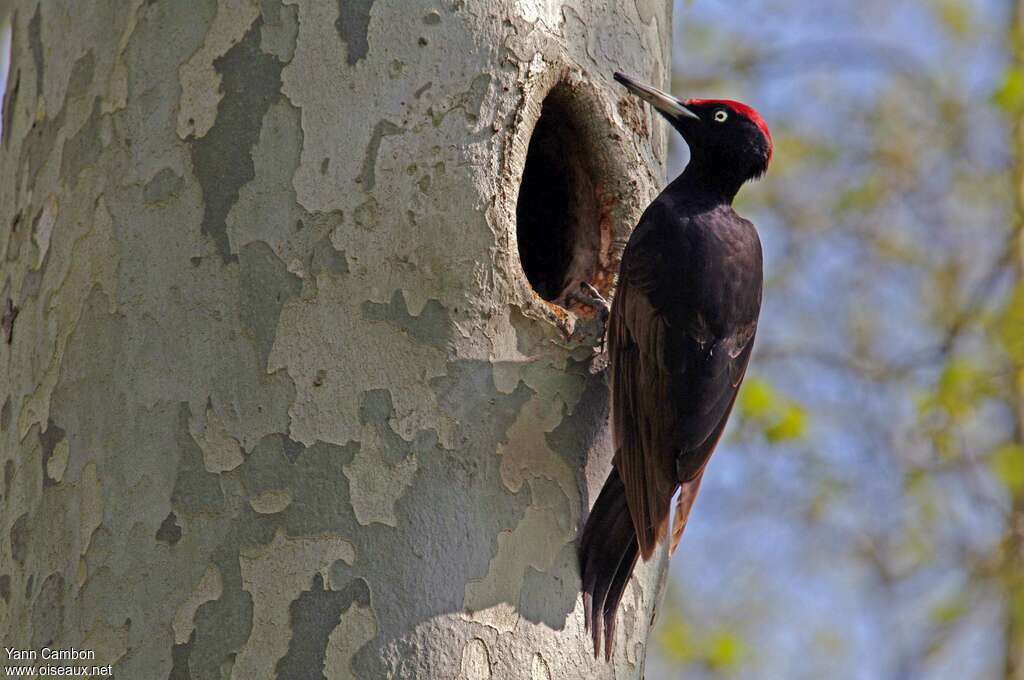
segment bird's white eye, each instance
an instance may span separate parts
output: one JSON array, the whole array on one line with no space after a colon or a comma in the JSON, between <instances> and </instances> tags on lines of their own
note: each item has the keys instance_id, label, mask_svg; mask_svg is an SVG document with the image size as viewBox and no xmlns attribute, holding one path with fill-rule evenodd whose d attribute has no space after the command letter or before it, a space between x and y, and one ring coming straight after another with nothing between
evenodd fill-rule
<instances>
[{"instance_id":1,"label":"bird's white eye","mask_svg":"<svg viewBox=\"0 0 1024 680\"><path fill-rule=\"evenodd\" d=\"M719 109L714 113L713 117L715 121L720 123L725 122L728 118L728 113L723 109Z\"/></svg>"}]
</instances>

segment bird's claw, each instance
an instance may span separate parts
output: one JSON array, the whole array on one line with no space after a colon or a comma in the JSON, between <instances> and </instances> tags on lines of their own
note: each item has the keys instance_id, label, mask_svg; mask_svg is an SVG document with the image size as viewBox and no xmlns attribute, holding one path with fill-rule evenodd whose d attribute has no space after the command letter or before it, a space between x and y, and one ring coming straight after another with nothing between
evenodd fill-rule
<instances>
[{"instance_id":1,"label":"bird's claw","mask_svg":"<svg viewBox=\"0 0 1024 680\"><path fill-rule=\"evenodd\" d=\"M566 299L570 302L575 302L592 307L596 310L596 318L599 323L599 353L603 354L605 350L605 340L607 325L610 314L610 303L590 284L584 281L579 283L579 290L568 292Z\"/></svg>"}]
</instances>

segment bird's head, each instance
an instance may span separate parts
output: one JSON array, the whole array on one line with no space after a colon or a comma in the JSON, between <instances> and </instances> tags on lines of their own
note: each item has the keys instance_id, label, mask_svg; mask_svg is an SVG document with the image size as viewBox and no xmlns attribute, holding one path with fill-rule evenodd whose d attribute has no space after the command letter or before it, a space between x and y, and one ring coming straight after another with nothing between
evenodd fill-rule
<instances>
[{"instance_id":1,"label":"bird's head","mask_svg":"<svg viewBox=\"0 0 1024 680\"><path fill-rule=\"evenodd\" d=\"M762 176L767 170L773 151L772 139L766 123L757 111L746 105L732 100L710 99L679 100L669 94L617 72L614 79L655 108L682 136L690 147L691 163L698 163L703 170L730 182L738 182L736 188L745 181Z\"/></svg>"}]
</instances>

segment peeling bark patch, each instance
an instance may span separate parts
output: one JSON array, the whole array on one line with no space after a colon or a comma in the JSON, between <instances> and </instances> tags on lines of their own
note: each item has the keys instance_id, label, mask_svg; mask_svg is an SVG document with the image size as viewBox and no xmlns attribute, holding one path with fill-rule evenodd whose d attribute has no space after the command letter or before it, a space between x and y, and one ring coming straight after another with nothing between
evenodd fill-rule
<instances>
[{"instance_id":1,"label":"peeling bark patch","mask_svg":"<svg viewBox=\"0 0 1024 680\"><path fill-rule=\"evenodd\" d=\"M367 146L361 171L355 181L363 186L368 192L373 190L376 181L375 174L375 168L380 147L383 137L404 134L404 129L384 119L378 121L374 128Z\"/></svg>"},{"instance_id":2,"label":"peeling bark patch","mask_svg":"<svg viewBox=\"0 0 1024 680\"><path fill-rule=\"evenodd\" d=\"M44 581L31 609L32 627L32 646L37 649L52 645L60 636L63 631L65 582L64 577L59 573L55 572L50 574Z\"/></svg>"},{"instance_id":3,"label":"peeling bark patch","mask_svg":"<svg viewBox=\"0 0 1024 680\"><path fill-rule=\"evenodd\" d=\"M225 53L243 37L246 31L259 16L260 11L253 0L218 0L214 17L207 27L202 44L178 69L178 79L181 93L178 105L177 132L180 138L184 139L191 135L199 138L206 135L213 123L217 112L216 107L223 93L214 65L215 58Z\"/></svg>"},{"instance_id":4,"label":"peeling bark patch","mask_svg":"<svg viewBox=\"0 0 1024 680\"><path fill-rule=\"evenodd\" d=\"M472 638L463 649L459 680L488 680L492 677L489 651L484 641L479 638Z\"/></svg>"},{"instance_id":5,"label":"peeling bark patch","mask_svg":"<svg viewBox=\"0 0 1024 680\"><path fill-rule=\"evenodd\" d=\"M311 538L289 538L279 529L270 545L244 549L238 554L243 586L251 596L253 603L252 630L245 648L237 658L234 670L236 677L259 677L264 670L267 659L283 659L287 657L289 647L282 632L289 627L289 604L302 599L302 587L311 577L322 585L331 565L339 561L351 565L355 558L355 550L351 543L335 536ZM327 634L338 624L336 620L323 634L324 641L320 648L321 667ZM300 673L293 676L279 673L278 677L310 678L314 676ZM295 636L300 635L295 626L293 613L292 631ZM302 638L310 637L304 630ZM310 650L302 647L303 655ZM301 644L308 644L308 640L303 640Z\"/></svg>"},{"instance_id":6,"label":"peeling bark patch","mask_svg":"<svg viewBox=\"0 0 1024 680\"><path fill-rule=\"evenodd\" d=\"M201 604L194 615L195 633L191 640L186 663L190 673L198 678L222 678L221 671L225 663L232 663L240 649L244 649L251 633L253 622L253 603L250 594L242 590L238 556L239 542L252 539L251 532L258 532L261 526L236 523L232 531L214 555L214 562L222 577L222 590L219 598Z\"/></svg>"},{"instance_id":7,"label":"peeling bark patch","mask_svg":"<svg viewBox=\"0 0 1024 680\"><path fill-rule=\"evenodd\" d=\"M59 444L64 441L66 433L65 430L56 425L51 418L48 422L46 430L39 433L39 440L42 450L42 458L41 456L43 484L44 488L56 485L59 481L57 474L51 475L51 460ZM65 451L64 463L66 466L66 453ZM59 471L63 474L63 468Z\"/></svg>"},{"instance_id":8,"label":"peeling bark patch","mask_svg":"<svg viewBox=\"0 0 1024 680\"><path fill-rule=\"evenodd\" d=\"M335 249L329 237L325 237L314 245L310 255L309 270L314 276L324 271L339 275L345 275L349 273L349 267L345 252Z\"/></svg>"},{"instance_id":9,"label":"peeling bark patch","mask_svg":"<svg viewBox=\"0 0 1024 680\"><path fill-rule=\"evenodd\" d=\"M44 66L43 45L41 37L41 8L44 3L39 3L34 14L28 25L28 33L29 43L35 69L36 81L36 94L37 98L42 97L43 93L44 71Z\"/></svg>"},{"instance_id":10,"label":"peeling bark patch","mask_svg":"<svg viewBox=\"0 0 1024 680\"><path fill-rule=\"evenodd\" d=\"M8 498L10 496L10 492L14 477L15 466L12 460L7 460L4 465L4 499Z\"/></svg>"},{"instance_id":11,"label":"peeling bark patch","mask_svg":"<svg viewBox=\"0 0 1024 680\"><path fill-rule=\"evenodd\" d=\"M190 146L193 165L203 194L204 208L201 230L212 238L224 263L237 261L237 257L230 252L226 220L232 206L237 202L240 189L256 176L251 153L259 138L262 120L272 103L280 97L282 61L259 50L259 28L262 20L257 18L241 41L214 61L215 71L222 76L223 97L218 105L216 121L207 134L200 139L190 135L187 140Z\"/></svg>"},{"instance_id":12,"label":"peeling bark patch","mask_svg":"<svg viewBox=\"0 0 1024 680\"><path fill-rule=\"evenodd\" d=\"M187 515L194 515L202 513L216 513L222 510L224 503L223 493L216 475L207 471L204 466L202 451L189 432L190 410L188 404L184 402L179 406L178 419L179 424L177 436L180 459L177 476L171 499L172 506L180 509Z\"/></svg>"},{"instance_id":13,"label":"peeling bark patch","mask_svg":"<svg viewBox=\"0 0 1024 680\"><path fill-rule=\"evenodd\" d=\"M240 270L240 316L242 325L251 332L255 339L261 367L266 368L283 305L291 298L298 296L302 287L302 280L297 276L289 272L286 265L265 242L255 241L246 245L241 251Z\"/></svg>"},{"instance_id":14,"label":"peeling bark patch","mask_svg":"<svg viewBox=\"0 0 1024 680\"><path fill-rule=\"evenodd\" d=\"M362 304L362 312L365 319L373 321L385 321L393 324L411 336L415 341L435 347L443 346L449 336L450 322L448 311L436 300L432 299L427 301L419 315L414 317L410 314L402 291L394 290L389 304L383 304L367 301Z\"/></svg>"},{"instance_id":15,"label":"peeling bark patch","mask_svg":"<svg viewBox=\"0 0 1024 680\"><path fill-rule=\"evenodd\" d=\"M74 63L68 82L66 97L72 99L80 97L86 93L94 78L95 74L95 58L92 50L89 50Z\"/></svg>"},{"instance_id":16,"label":"peeling bark patch","mask_svg":"<svg viewBox=\"0 0 1024 680\"><path fill-rule=\"evenodd\" d=\"M14 323L19 313L19 308L15 306L12 299L8 297L5 302L4 313L0 321L0 326L4 334L7 345L12 344Z\"/></svg>"},{"instance_id":17,"label":"peeling bark patch","mask_svg":"<svg viewBox=\"0 0 1024 680\"><path fill-rule=\"evenodd\" d=\"M244 456L240 442L228 433L223 421L212 406L212 401L208 398L205 413L205 422L200 430L198 424L190 424L190 432L203 453L204 466L207 471L217 474L235 469L244 462Z\"/></svg>"},{"instance_id":18,"label":"peeling bark patch","mask_svg":"<svg viewBox=\"0 0 1024 680\"><path fill-rule=\"evenodd\" d=\"M315 574L310 590L302 592L289 608L292 634L287 653L276 665L277 677L281 680L305 680L326 679L324 668L329 637L334 629L341 623L342 615L355 605L366 608L370 607L370 591L367 582L360 578L354 579L339 590L325 590L323 578L320 574Z\"/></svg>"},{"instance_id":19,"label":"peeling bark patch","mask_svg":"<svg viewBox=\"0 0 1024 680\"><path fill-rule=\"evenodd\" d=\"M175 545L182 538L182 529L177 523L177 517L172 510L163 521L157 531L155 537L157 541L166 543L169 545Z\"/></svg>"},{"instance_id":20,"label":"peeling bark patch","mask_svg":"<svg viewBox=\"0 0 1024 680\"><path fill-rule=\"evenodd\" d=\"M261 9L264 23L261 32L261 47L265 52L273 54L287 64L293 57L297 41L298 27L298 7L293 5L283 6L280 0L261 0Z\"/></svg>"},{"instance_id":21,"label":"peeling bark patch","mask_svg":"<svg viewBox=\"0 0 1024 680\"><path fill-rule=\"evenodd\" d=\"M3 143L6 146L10 138L13 117L20 86L20 69L13 75L13 84L9 85L3 99L2 123Z\"/></svg>"},{"instance_id":22,"label":"peeling bark patch","mask_svg":"<svg viewBox=\"0 0 1024 680\"><path fill-rule=\"evenodd\" d=\"M490 74L483 73L476 76L471 82L469 89L455 96L448 106L442 111L436 111L432 108L428 110L434 126L439 127L447 115L453 111L461 109L467 122L472 124L479 120L479 113L489 89L491 78Z\"/></svg>"},{"instance_id":23,"label":"peeling bark patch","mask_svg":"<svg viewBox=\"0 0 1024 680\"><path fill-rule=\"evenodd\" d=\"M61 178L72 187L76 185L79 174L86 168L95 164L104 148L100 133L101 121L101 101L98 97L93 100L93 106L89 117L76 134L64 143L61 160Z\"/></svg>"},{"instance_id":24,"label":"peeling bark patch","mask_svg":"<svg viewBox=\"0 0 1024 680\"><path fill-rule=\"evenodd\" d=\"M353 668L353 661L356 655L364 646L378 635L379 629L375 613L372 606L363 606L355 601L341 617L341 621L329 635L324 664L325 674L333 680L358 680L363 675L357 675Z\"/></svg>"},{"instance_id":25,"label":"peeling bark patch","mask_svg":"<svg viewBox=\"0 0 1024 680\"><path fill-rule=\"evenodd\" d=\"M349 65L354 65L368 54L368 31L371 9L375 0L338 0L339 15L335 23L335 27L340 37L348 45L346 60Z\"/></svg>"},{"instance_id":26,"label":"peeling bark patch","mask_svg":"<svg viewBox=\"0 0 1024 680\"><path fill-rule=\"evenodd\" d=\"M171 649L172 667L167 680L193 680L189 667L189 662L195 637L194 630L187 642L182 644L174 644Z\"/></svg>"},{"instance_id":27,"label":"peeling bark patch","mask_svg":"<svg viewBox=\"0 0 1024 680\"><path fill-rule=\"evenodd\" d=\"M216 566L211 564L207 568L199 582L189 596L177 609L172 624L175 636L176 646L183 646L187 643L190 650L195 635L194 618L200 606L207 602L219 600L223 592L223 584L220 572Z\"/></svg>"},{"instance_id":28,"label":"peeling bark patch","mask_svg":"<svg viewBox=\"0 0 1024 680\"><path fill-rule=\"evenodd\" d=\"M391 394L388 390L379 389L365 392L361 399L359 414L361 424L372 427L377 432L385 461L390 464L398 464L407 458L411 450L415 454L425 454L434 449L438 443L436 433L429 431L419 431L411 444L396 433L392 427L391 422L394 412Z\"/></svg>"},{"instance_id":29,"label":"peeling bark patch","mask_svg":"<svg viewBox=\"0 0 1024 680\"><path fill-rule=\"evenodd\" d=\"M154 177L147 182L144 188L143 193L144 202L149 205L161 203L173 196L178 195L184 185L184 181L182 177L178 175L170 167L165 167L158 172Z\"/></svg>"},{"instance_id":30,"label":"peeling bark patch","mask_svg":"<svg viewBox=\"0 0 1024 680\"><path fill-rule=\"evenodd\" d=\"M540 653L535 653L532 660L531 673L531 680L552 680L552 676L547 663Z\"/></svg>"},{"instance_id":31,"label":"peeling bark patch","mask_svg":"<svg viewBox=\"0 0 1024 680\"><path fill-rule=\"evenodd\" d=\"M23 513L14 522L10 530L11 558L19 564L24 564L28 547L29 535L30 533L28 525L28 513Z\"/></svg>"},{"instance_id":32,"label":"peeling bark patch","mask_svg":"<svg viewBox=\"0 0 1024 680\"><path fill-rule=\"evenodd\" d=\"M361 395L360 420L363 425L359 450L350 464L343 466L343 470L350 483L350 498L357 521L364 526L375 523L396 527L398 523L394 505L411 484L418 468L417 454L423 455L437 448L437 434L429 431L419 431L411 445L395 433L390 424L393 408L390 391L372 390Z\"/></svg>"}]
</instances>

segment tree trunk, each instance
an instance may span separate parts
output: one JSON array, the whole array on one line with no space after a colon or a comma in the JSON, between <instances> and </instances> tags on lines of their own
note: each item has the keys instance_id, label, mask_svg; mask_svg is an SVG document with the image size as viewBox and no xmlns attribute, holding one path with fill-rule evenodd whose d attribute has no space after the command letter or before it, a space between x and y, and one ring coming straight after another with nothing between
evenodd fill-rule
<instances>
[{"instance_id":1,"label":"tree trunk","mask_svg":"<svg viewBox=\"0 0 1024 680\"><path fill-rule=\"evenodd\" d=\"M404 0L88 0L24 2L12 12L12 52L0 157L0 314L0 434L3 474L0 617L5 645L39 652L44 647L90 650L120 678L641 678L649 628L664 572L664 554L639 569L625 596L613 661L595 661L583 626L575 548L578 529L609 469L608 390L591 348L596 323L565 295L585 279L608 293L624 237L662 182L666 131L610 81L616 68L663 84L669 78L670 3L666 0L449 0L415 3Z\"/></svg>"}]
</instances>

